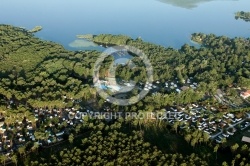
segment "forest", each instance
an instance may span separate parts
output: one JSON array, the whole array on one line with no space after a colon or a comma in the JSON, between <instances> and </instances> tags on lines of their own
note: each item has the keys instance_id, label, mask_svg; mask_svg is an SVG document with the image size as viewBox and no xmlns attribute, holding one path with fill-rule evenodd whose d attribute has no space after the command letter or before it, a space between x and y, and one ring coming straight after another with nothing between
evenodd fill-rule
<instances>
[{"instance_id":1,"label":"forest","mask_svg":"<svg viewBox=\"0 0 250 166\"><path fill-rule=\"evenodd\" d=\"M87 36L88 39L96 43L108 46L117 45L130 45L143 51L149 59L154 69L154 80L158 81L159 87L157 93L151 91L144 99L133 105L125 106L119 106L108 103L98 95L94 86L92 76L94 64L101 53L97 51L70 51L56 43L36 38L33 33L25 29L8 25L0 25L0 89L0 113L4 120L2 128L7 131L0 134L3 143L7 143L5 137L13 139L13 150L9 151L7 146L3 146L3 152L0 158L3 165L11 164L16 165L125 165L180 165L184 166L195 165L249 165L250 150L249 145L237 142L219 144L209 139L205 133L194 128L181 130L182 122L171 125L166 121L152 121L148 120L120 119L109 122L100 120L84 119L84 123L74 123L72 127L67 127L67 122L60 121L58 117L34 117L34 110L45 110L49 112L58 111L60 116L68 109L85 111L89 109L96 111L103 111L107 108L113 111L128 111L143 112L152 111L159 112L170 107L187 107L191 104L198 103L204 106L212 106L220 111L215 112L216 116L222 116L221 112L234 112L242 114L250 110L246 100L238 105L238 109L223 105L217 102L214 96L220 88L228 97L240 95L237 88L250 89L250 38L231 38L209 34L196 33L191 35L191 39L200 44L199 48L185 44L179 50L164 47L143 41L139 38L133 39L127 36L106 34ZM138 65L132 70L126 66L119 66L115 76L122 80L127 80L131 78L137 82L145 82L145 68L138 57L134 57L132 61ZM185 86L186 82L190 78L199 85L194 89L190 88L179 93L166 89L162 85L171 80L178 82L178 86ZM65 133L63 137L64 143L55 143L51 146L39 146L39 141L43 142L49 138L48 129L53 135L64 129ZM33 126L36 141L28 140L18 146L14 146L18 141L18 133L27 136L27 126ZM114 59L110 57L105 59L104 64L100 70L100 77L105 78L109 66ZM23 129L12 129L21 124ZM8 152L10 157L5 157Z\"/></svg>"}]
</instances>

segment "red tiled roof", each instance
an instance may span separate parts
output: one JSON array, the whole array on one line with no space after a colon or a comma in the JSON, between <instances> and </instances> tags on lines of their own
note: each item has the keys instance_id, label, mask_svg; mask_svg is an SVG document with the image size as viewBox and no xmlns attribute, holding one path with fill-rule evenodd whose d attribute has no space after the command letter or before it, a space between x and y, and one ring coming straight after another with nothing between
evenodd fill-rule
<instances>
[{"instance_id":1,"label":"red tiled roof","mask_svg":"<svg viewBox=\"0 0 250 166\"><path fill-rule=\"evenodd\" d=\"M248 90L246 91L241 93L242 96L246 96L250 95L250 90Z\"/></svg>"}]
</instances>

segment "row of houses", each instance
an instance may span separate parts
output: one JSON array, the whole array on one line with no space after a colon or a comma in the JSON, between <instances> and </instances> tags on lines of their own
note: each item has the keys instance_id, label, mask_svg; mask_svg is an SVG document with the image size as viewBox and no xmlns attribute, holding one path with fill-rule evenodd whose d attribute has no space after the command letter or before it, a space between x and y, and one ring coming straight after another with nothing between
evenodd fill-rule
<instances>
[{"instance_id":1,"label":"row of houses","mask_svg":"<svg viewBox=\"0 0 250 166\"><path fill-rule=\"evenodd\" d=\"M232 135L238 130L233 127L237 125L237 124L241 125L245 125L243 126L245 127L240 129L246 129L244 128L248 127L249 122L245 121L245 117L237 118L234 114L230 113L226 113L221 117L215 116L214 113L208 110L202 106L200 106L196 104L193 104L188 107L179 107L178 109L173 107L168 108L167 112L171 111L177 113L177 115L175 119L173 119L169 120L169 123L173 124L177 122L179 123L180 129L197 129L205 132L212 138L218 139L217 142L221 142L218 138L227 138ZM223 129L228 129L230 130L225 130L223 133ZM213 137L211 136L216 136L217 134L217 137Z\"/></svg>"},{"instance_id":2,"label":"row of houses","mask_svg":"<svg viewBox=\"0 0 250 166\"><path fill-rule=\"evenodd\" d=\"M80 119L78 120L69 118L69 113L79 111L73 107L72 108L58 109L54 108L54 109L43 108L35 109L33 111L35 118L35 123L25 118L21 121L17 120L11 124L6 124L4 118L0 118L0 152L5 152L3 153L8 154L19 147L25 145L28 141L37 142L41 145L46 145L63 140L66 133L67 129L74 128L76 124L83 123ZM40 138L36 138L36 134L35 133L41 125L45 125L45 130L44 132L46 136L46 140L40 140ZM77 99L75 102L79 102Z\"/></svg>"}]
</instances>

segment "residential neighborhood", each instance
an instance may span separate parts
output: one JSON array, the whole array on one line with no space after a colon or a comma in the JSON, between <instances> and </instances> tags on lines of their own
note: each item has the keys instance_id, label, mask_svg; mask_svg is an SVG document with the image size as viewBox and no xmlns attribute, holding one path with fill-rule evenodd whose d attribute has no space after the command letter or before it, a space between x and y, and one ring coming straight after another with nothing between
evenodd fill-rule
<instances>
[{"instance_id":1,"label":"residential neighborhood","mask_svg":"<svg viewBox=\"0 0 250 166\"><path fill-rule=\"evenodd\" d=\"M250 53L250 39L239 36L231 37L214 35L213 32L204 33L192 31L188 28L183 28L190 32L186 33L187 41L177 47L170 47L166 39L172 36L177 36L173 32L154 44L150 40L165 33L158 31L156 36L152 31L140 31L127 34L121 33L125 26L116 30L115 34L103 34L106 30L98 30L91 34L85 36L79 29L87 30L89 25L85 19L83 28L74 25L78 30L76 34L83 34L84 39L77 39L78 43L68 41L66 36L74 34L68 28L61 42L57 43L49 40L43 32L34 33L24 28L4 24L0 25L0 131L0 164L10 166L85 165L108 166L121 165L133 165L210 166L246 165L250 163ZM175 11L181 14L181 21L189 13L196 12L195 5L191 5L186 9L182 9L171 3ZM218 19L225 19L233 23L237 22L233 16L233 10L219 10ZM118 19L123 24L130 24L129 32L134 28L157 27L157 26L138 26L142 21L129 22L124 19ZM155 6L153 0L149 8L156 7L160 12L169 10L164 9L161 1ZM58 26L53 34L61 37ZM236 32L243 32L244 26L238 26ZM158 30L168 31L170 29L158 26ZM120 1L117 6L130 8L134 5L119 5ZM141 4L137 2L134 9L140 9ZM48 26L43 25L45 32L50 32ZM149 39L142 34L150 32ZM103 5L94 7L99 10L103 7L107 11ZM108 21L101 17L101 24ZM12 16L11 10L2 10L8 13ZM184 15L179 10L187 11ZM57 15L50 15L58 20ZM18 5L28 6L22 2ZM67 22L67 26L59 26L63 28L70 26ZM176 44L182 41L174 40ZM164 23L165 16L160 22ZM238 2L231 2L235 6ZM118 10L127 12L131 10ZM193 13L191 19L197 14ZM211 18L204 20L210 22ZM88 46L86 50L81 47ZM7 17L10 22L12 17ZM212 1L206 4L212 5ZM225 6L223 0L221 6Z\"/></svg>"}]
</instances>

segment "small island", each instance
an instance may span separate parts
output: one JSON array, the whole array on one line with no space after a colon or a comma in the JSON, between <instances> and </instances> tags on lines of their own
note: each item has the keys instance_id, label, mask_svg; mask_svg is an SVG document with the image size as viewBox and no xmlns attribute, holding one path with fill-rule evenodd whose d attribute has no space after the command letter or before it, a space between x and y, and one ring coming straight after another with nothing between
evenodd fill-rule
<instances>
[{"instance_id":1,"label":"small island","mask_svg":"<svg viewBox=\"0 0 250 166\"><path fill-rule=\"evenodd\" d=\"M250 12L239 11L241 12L236 12L235 14L235 18L236 20L241 19L247 22L249 22L250 20Z\"/></svg>"},{"instance_id":2,"label":"small island","mask_svg":"<svg viewBox=\"0 0 250 166\"><path fill-rule=\"evenodd\" d=\"M42 26L35 26L34 28L28 31L28 32L33 33L34 33L38 32L42 30Z\"/></svg>"}]
</instances>

